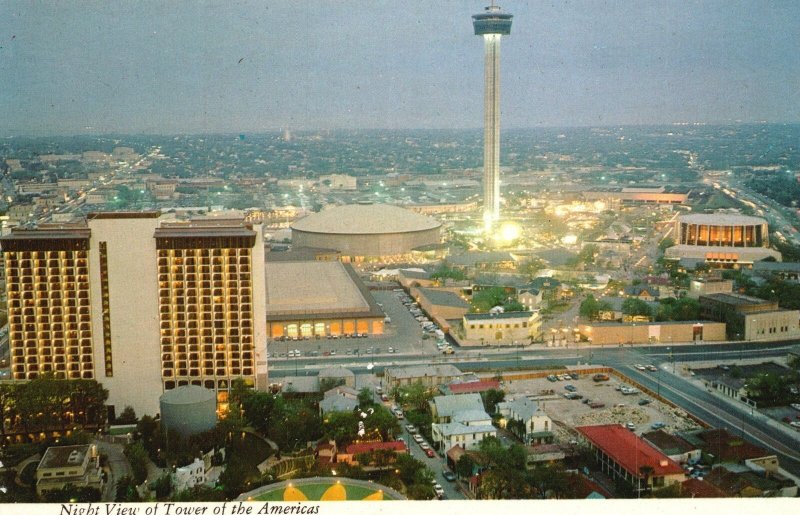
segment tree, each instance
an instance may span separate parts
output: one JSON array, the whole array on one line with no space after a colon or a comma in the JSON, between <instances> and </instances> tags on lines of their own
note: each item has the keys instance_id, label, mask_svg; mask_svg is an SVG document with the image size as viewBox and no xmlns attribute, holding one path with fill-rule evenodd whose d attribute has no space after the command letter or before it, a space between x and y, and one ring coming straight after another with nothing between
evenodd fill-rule
<instances>
[{"instance_id":1,"label":"tree","mask_svg":"<svg viewBox=\"0 0 800 515\"><path fill-rule=\"evenodd\" d=\"M123 476L117 480L115 495L115 501L126 502L139 502L141 499L136 488L136 484L131 476Z\"/></svg>"},{"instance_id":2,"label":"tree","mask_svg":"<svg viewBox=\"0 0 800 515\"><path fill-rule=\"evenodd\" d=\"M675 241L671 238L670 237L666 237L661 240L658 245L658 248L661 253L664 253L666 249L671 247L675 245Z\"/></svg>"},{"instance_id":3,"label":"tree","mask_svg":"<svg viewBox=\"0 0 800 515\"><path fill-rule=\"evenodd\" d=\"M600 303L596 300L594 296L590 294L581 302L579 309L579 315L590 320L594 320L598 318L599 313L600 309Z\"/></svg>"},{"instance_id":4,"label":"tree","mask_svg":"<svg viewBox=\"0 0 800 515\"><path fill-rule=\"evenodd\" d=\"M374 403L373 391L368 387L363 387L359 392L358 396L359 406L363 408L370 406Z\"/></svg>"},{"instance_id":5,"label":"tree","mask_svg":"<svg viewBox=\"0 0 800 515\"><path fill-rule=\"evenodd\" d=\"M635 298L627 298L623 301L622 308L623 314L631 316L644 316L648 317L652 316L650 306L643 300Z\"/></svg>"},{"instance_id":6,"label":"tree","mask_svg":"<svg viewBox=\"0 0 800 515\"><path fill-rule=\"evenodd\" d=\"M137 441L130 444L125 447L124 454L128 460L133 474L133 478L136 482L136 484L142 484L147 477L147 467L148 455L141 441Z\"/></svg>"},{"instance_id":7,"label":"tree","mask_svg":"<svg viewBox=\"0 0 800 515\"><path fill-rule=\"evenodd\" d=\"M172 479L170 473L165 473L157 479L153 484L157 500L163 500L167 499L172 491Z\"/></svg>"},{"instance_id":8,"label":"tree","mask_svg":"<svg viewBox=\"0 0 800 515\"><path fill-rule=\"evenodd\" d=\"M503 402L505 397L505 392L502 390L494 389L490 389L481 393L482 400L487 413L492 414L496 413L496 405L501 402Z\"/></svg>"},{"instance_id":9,"label":"tree","mask_svg":"<svg viewBox=\"0 0 800 515\"><path fill-rule=\"evenodd\" d=\"M463 454L456 463L456 472L459 477L464 478L468 478L472 476L476 463L473 458L466 454Z\"/></svg>"},{"instance_id":10,"label":"tree","mask_svg":"<svg viewBox=\"0 0 800 515\"><path fill-rule=\"evenodd\" d=\"M136 424L138 419L137 418L134 408L130 406L126 406L122 412L117 418L115 422L122 425L131 424Z\"/></svg>"},{"instance_id":11,"label":"tree","mask_svg":"<svg viewBox=\"0 0 800 515\"><path fill-rule=\"evenodd\" d=\"M433 398L433 394L420 380L413 383L395 388L394 395L396 401L405 405L409 406L413 409L424 410L428 410L428 401Z\"/></svg>"}]
</instances>

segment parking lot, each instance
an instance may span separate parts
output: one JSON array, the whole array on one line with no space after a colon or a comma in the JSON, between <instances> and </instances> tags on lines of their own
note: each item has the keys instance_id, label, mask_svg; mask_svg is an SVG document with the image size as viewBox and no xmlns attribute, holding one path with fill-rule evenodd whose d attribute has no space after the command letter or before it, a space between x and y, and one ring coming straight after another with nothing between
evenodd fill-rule
<instances>
[{"instance_id":1,"label":"parking lot","mask_svg":"<svg viewBox=\"0 0 800 515\"><path fill-rule=\"evenodd\" d=\"M563 379L552 382L545 378L527 380L511 381L506 383L506 398L523 395L542 403L545 411L553 420L563 423L563 426L553 424L558 441L569 442L575 436L563 427L617 423L626 425L638 434L644 433L663 426L668 432L694 429L699 427L684 411L659 402L651 397L636 390L623 393L623 389L630 386L611 378L606 381L594 382L591 376L579 376L579 379ZM574 397L569 400L565 395Z\"/></svg>"}]
</instances>

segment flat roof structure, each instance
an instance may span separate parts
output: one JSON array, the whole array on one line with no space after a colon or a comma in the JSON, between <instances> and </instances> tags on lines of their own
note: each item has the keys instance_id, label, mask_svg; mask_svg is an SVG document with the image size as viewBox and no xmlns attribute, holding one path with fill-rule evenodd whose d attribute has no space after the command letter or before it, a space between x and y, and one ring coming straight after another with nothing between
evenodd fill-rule
<instances>
[{"instance_id":1,"label":"flat roof structure","mask_svg":"<svg viewBox=\"0 0 800 515\"><path fill-rule=\"evenodd\" d=\"M680 216L678 220L682 223L704 225L714 225L718 226L725 225L758 225L767 224L766 220L762 218L744 215L725 213L694 213Z\"/></svg>"},{"instance_id":2,"label":"flat roof structure","mask_svg":"<svg viewBox=\"0 0 800 515\"><path fill-rule=\"evenodd\" d=\"M82 465L84 459L90 450L90 445L87 444L83 445L61 446L55 446L47 448L44 455L38 465L37 469L73 467Z\"/></svg>"},{"instance_id":3,"label":"flat roof structure","mask_svg":"<svg viewBox=\"0 0 800 515\"><path fill-rule=\"evenodd\" d=\"M267 262L265 266L266 274L267 320L283 319L286 315L301 315L305 318L312 318L327 314L344 313L364 315L383 316L378 306L374 302L365 287L360 287L360 282L350 266L335 261L300 261L296 262Z\"/></svg>"}]
</instances>

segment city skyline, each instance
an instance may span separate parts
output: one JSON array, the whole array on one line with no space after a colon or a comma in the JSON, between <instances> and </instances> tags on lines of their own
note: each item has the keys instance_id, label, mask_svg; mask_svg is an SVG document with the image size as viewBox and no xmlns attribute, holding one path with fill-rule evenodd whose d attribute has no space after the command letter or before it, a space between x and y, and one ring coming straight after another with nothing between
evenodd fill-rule
<instances>
[{"instance_id":1,"label":"city skyline","mask_svg":"<svg viewBox=\"0 0 800 515\"><path fill-rule=\"evenodd\" d=\"M302 9L280 3L254 4L240 1L222 10L204 4L194 8L146 3L134 5L40 5L35 10L18 2L4 2L8 15L0 24L0 67L3 71L0 106L6 120L2 136L25 134L243 132L351 128L424 129L481 127L481 64L474 57L479 45L472 34L469 16L485 7L484 3L443 2L433 6L410 3L373 5L309 3ZM785 1L756 7L746 2L700 2L663 6L653 2L596 6L591 4L545 5L505 2L503 7L516 15L514 43L504 50L504 65L515 72L505 75L501 108L504 128L678 123L789 122L800 120L800 95L793 86L800 77L800 61L790 40L800 27L800 6Z\"/></svg>"}]
</instances>

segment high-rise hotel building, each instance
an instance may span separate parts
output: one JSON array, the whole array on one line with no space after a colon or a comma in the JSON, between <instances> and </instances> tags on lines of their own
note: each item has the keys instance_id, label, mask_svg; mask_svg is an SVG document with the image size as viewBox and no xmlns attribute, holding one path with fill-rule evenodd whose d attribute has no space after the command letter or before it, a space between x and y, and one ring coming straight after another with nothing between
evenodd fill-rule
<instances>
[{"instance_id":1,"label":"high-rise hotel building","mask_svg":"<svg viewBox=\"0 0 800 515\"><path fill-rule=\"evenodd\" d=\"M209 218L185 222L161 219L158 212L112 212L90 214L85 224L19 229L1 239L7 277L11 379L28 380L49 372L60 378L95 378L109 390L109 402L118 413L127 405L134 407L139 415L158 412L158 399L162 392L188 383L215 390L219 408L225 411L232 380L239 378L259 389L266 387L266 321L263 242L260 227L239 219Z\"/></svg>"}]
</instances>

